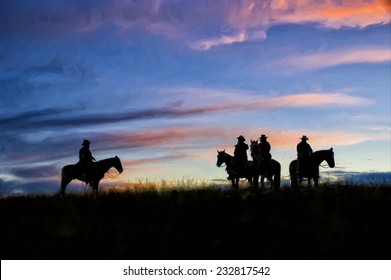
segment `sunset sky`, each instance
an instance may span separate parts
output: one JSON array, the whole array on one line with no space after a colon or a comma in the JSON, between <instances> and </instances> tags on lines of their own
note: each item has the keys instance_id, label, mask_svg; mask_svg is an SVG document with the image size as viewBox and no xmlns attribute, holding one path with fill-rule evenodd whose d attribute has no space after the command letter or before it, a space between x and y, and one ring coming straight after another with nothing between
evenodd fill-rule
<instances>
[{"instance_id":1,"label":"sunset sky","mask_svg":"<svg viewBox=\"0 0 391 280\"><path fill-rule=\"evenodd\" d=\"M324 0L320 1L294 0L290 1L252 0L184 0L96 1L2 0L0 7L0 193L57 191L62 166L76 163L83 139L90 139L92 152L97 160L119 155L126 170L116 179L106 179L102 182L131 182L141 180L180 180L184 178L199 180L225 179L225 169L216 167L217 150L225 149L231 154L240 134L246 137L247 143L265 133L271 145L273 158L282 163L282 176L287 176L289 162L296 158L296 146L302 135L307 135L313 150L334 148L336 164L334 171L339 174L378 172L391 172L391 114L390 110L391 66L391 30L390 17L391 5L388 0ZM79 187L82 183L74 181L73 185Z\"/></svg>"}]
</instances>

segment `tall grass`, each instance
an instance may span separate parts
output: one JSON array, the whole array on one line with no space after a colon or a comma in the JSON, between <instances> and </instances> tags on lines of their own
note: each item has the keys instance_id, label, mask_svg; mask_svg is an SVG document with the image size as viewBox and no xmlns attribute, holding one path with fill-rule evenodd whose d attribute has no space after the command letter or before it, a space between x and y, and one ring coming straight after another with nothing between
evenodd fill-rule
<instances>
[{"instance_id":1,"label":"tall grass","mask_svg":"<svg viewBox=\"0 0 391 280\"><path fill-rule=\"evenodd\" d=\"M244 184L238 191L228 187L223 191L206 182L184 180L174 182L157 182L143 181L127 184L122 188L108 188L94 196L89 192L70 194L63 197L46 195L0 198L0 238L3 242L0 251L1 259L17 258L26 259L84 259L233 259L382 259L384 252L389 252L391 248L388 218L391 211L391 189L387 186L369 187L365 186L325 184L318 188L303 188L299 190L284 188L279 190L263 189L251 191Z\"/></svg>"}]
</instances>

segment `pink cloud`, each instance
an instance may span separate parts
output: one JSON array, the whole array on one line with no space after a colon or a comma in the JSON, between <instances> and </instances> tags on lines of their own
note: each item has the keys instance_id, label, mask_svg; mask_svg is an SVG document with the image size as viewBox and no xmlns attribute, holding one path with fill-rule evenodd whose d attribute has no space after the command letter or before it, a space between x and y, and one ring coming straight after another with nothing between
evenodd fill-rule
<instances>
[{"instance_id":1,"label":"pink cloud","mask_svg":"<svg viewBox=\"0 0 391 280\"><path fill-rule=\"evenodd\" d=\"M244 126L240 127L230 127L229 130L219 127L215 128L211 127L192 128L181 126L151 131L139 131L136 133L126 133L114 135L110 135L110 141L116 145L125 148L150 148L157 147L164 150L169 146L169 155L128 160L123 160L123 163L130 165L148 165L163 161L179 160L185 158L203 158L210 157L209 152L224 149L233 150L233 146L236 142L236 137L241 134L245 136L248 143L252 140L257 140L260 136L261 132L267 134L269 140L275 148L284 147L295 147L303 134L310 138L310 142L319 146L330 145L338 146L343 145L352 145L370 140L381 139L387 140L388 132L382 132L375 134L361 133L335 130L326 132L298 130L278 130L266 127L260 127L255 130L252 126ZM193 147L191 151L186 150L191 141L200 143L198 148Z\"/></svg>"},{"instance_id":2,"label":"pink cloud","mask_svg":"<svg viewBox=\"0 0 391 280\"><path fill-rule=\"evenodd\" d=\"M255 95L239 91L231 91L222 89L194 88L172 89L164 94L171 98L186 98L181 107L182 112L205 113L210 113L220 111L228 111L270 109L288 107L314 107L334 105L345 106L365 106L374 104L374 100L354 96L339 92L333 92L303 93L287 95L283 96L271 97L259 94ZM192 106L185 107L188 103Z\"/></svg>"},{"instance_id":3,"label":"pink cloud","mask_svg":"<svg viewBox=\"0 0 391 280\"><path fill-rule=\"evenodd\" d=\"M308 93L302 94L291 95L280 97L274 98L269 101L269 106L274 107L301 107L324 106L330 105L349 106L359 106L370 105L374 103L374 101L364 98L351 96L341 93L329 93L325 94L321 93Z\"/></svg>"},{"instance_id":4,"label":"pink cloud","mask_svg":"<svg viewBox=\"0 0 391 280\"><path fill-rule=\"evenodd\" d=\"M372 105L375 101L365 98L352 96L342 93L304 93L300 94L296 94L277 97L254 96L242 95L227 95L227 99L216 104L212 104L196 108L201 111L201 107L206 112L216 111L243 110L252 110L281 108L300 107L316 107L333 105L344 106L363 106Z\"/></svg>"},{"instance_id":5,"label":"pink cloud","mask_svg":"<svg viewBox=\"0 0 391 280\"><path fill-rule=\"evenodd\" d=\"M304 69L314 69L335 66L344 64L359 63L382 63L391 61L391 53L389 48L366 47L366 48L345 49L320 53L298 56L282 60L277 64L295 68Z\"/></svg>"}]
</instances>

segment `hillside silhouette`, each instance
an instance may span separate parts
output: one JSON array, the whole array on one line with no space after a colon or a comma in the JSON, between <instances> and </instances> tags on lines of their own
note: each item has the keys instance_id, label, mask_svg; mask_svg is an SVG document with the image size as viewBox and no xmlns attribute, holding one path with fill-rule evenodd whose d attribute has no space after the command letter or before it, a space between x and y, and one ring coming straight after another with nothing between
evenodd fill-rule
<instances>
[{"instance_id":1,"label":"hillside silhouette","mask_svg":"<svg viewBox=\"0 0 391 280\"><path fill-rule=\"evenodd\" d=\"M0 233L2 244L0 252L2 259L376 259L389 258L391 230L388 225L388 215L391 211L391 187L326 186L316 189L304 188L300 190L285 188L278 190L260 190L253 192L246 190L221 190L202 188L198 189L144 190L117 192L103 192L95 196L88 194L70 194L64 197L38 196L0 198L0 222L2 226Z\"/></svg>"}]
</instances>

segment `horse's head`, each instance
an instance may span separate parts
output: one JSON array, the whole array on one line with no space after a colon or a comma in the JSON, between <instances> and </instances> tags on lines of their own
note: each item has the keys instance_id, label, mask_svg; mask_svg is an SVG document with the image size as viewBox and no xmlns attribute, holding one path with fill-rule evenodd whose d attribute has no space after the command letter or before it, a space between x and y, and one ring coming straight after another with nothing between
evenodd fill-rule
<instances>
[{"instance_id":1,"label":"horse's head","mask_svg":"<svg viewBox=\"0 0 391 280\"><path fill-rule=\"evenodd\" d=\"M118 156L115 156L114 159L115 160L114 163L114 168L120 173L124 172L123 171L123 167L121 162Z\"/></svg>"},{"instance_id":2,"label":"horse's head","mask_svg":"<svg viewBox=\"0 0 391 280\"><path fill-rule=\"evenodd\" d=\"M222 164L227 162L227 153L226 155L225 150L221 151L219 151L217 150L218 155L217 156L217 164L216 162L217 167L221 167Z\"/></svg>"},{"instance_id":3,"label":"horse's head","mask_svg":"<svg viewBox=\"0 0 391 280\"><path fill-rule=\"evenodd\" d=\"M325 159L330 168L334 168L335 166L334 153L333 148L331 148L328 150L327 151Z\"/></svg>"},{"instance_id":4,"label":"horse's head","mask_svg":"<svg viewBox=\"0 0 391 280\"><path fill-rule=\"evenodd\" d=\"M250 140L250 149L251 155L254 155L258 154L258 140Z\"/></svg>"}]
</instances>

